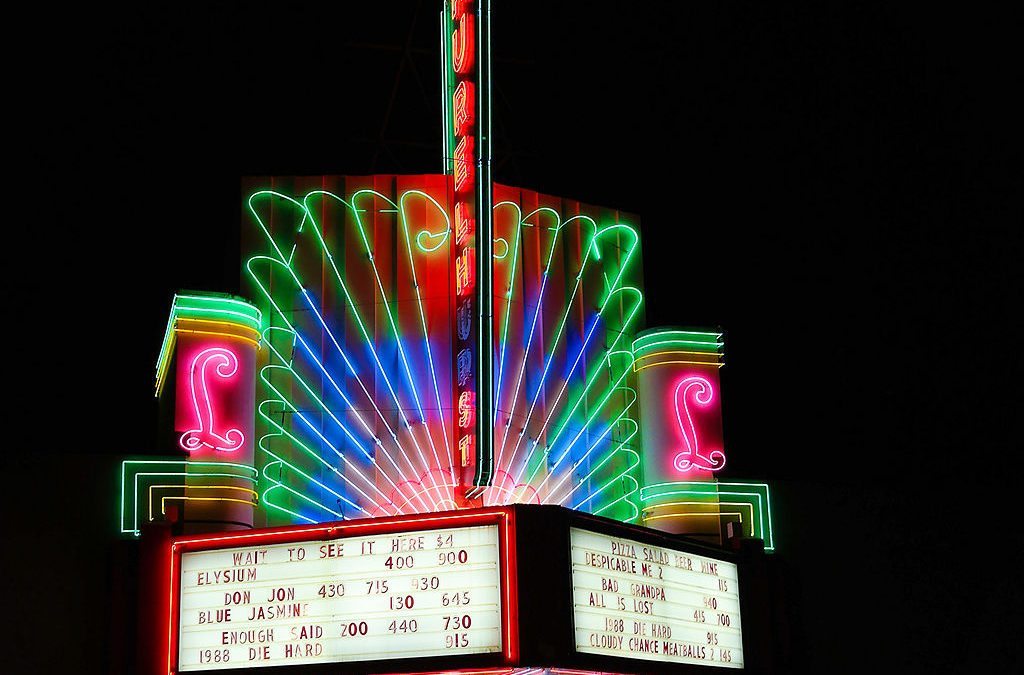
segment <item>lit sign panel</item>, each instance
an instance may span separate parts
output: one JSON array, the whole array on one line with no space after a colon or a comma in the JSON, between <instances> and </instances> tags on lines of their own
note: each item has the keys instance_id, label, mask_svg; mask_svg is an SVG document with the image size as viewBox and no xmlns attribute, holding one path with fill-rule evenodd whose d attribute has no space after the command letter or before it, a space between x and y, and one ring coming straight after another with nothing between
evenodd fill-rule
<instances>
[{"instance_id":1,"label":"lit sign panel","mask_svg":"<svg viewBox=\"0 0 1024 675\"><path fill-rule=\"evenodd\" d=\"M373 534L347 537L348 531L360 532L359 524L296 530L301 539L274 532L260 544L256 535L224 536L175 542L184 549L174 560L179 569L171 577L178 579L176 611L178 672L254 667L499 653L508 646L508 587L502 582L507 574L498 524L479 525L479 517L468 526L455 519L457 526L438 529L402 531L377 525ZM256 541L254 545L232 546L233 540Z\"/></svg>"},{"instance_id":2,"label":"lit sign panel","mask_svg":"<svg viewBox=\"0 0 1024 675\"><path fill-rule=\"evenodd\" d=\"M729 562L579 529L570 528L575 644L578 652L672 663L743 668L743 658L737 566Z\"/></svg>"}]
</instances>

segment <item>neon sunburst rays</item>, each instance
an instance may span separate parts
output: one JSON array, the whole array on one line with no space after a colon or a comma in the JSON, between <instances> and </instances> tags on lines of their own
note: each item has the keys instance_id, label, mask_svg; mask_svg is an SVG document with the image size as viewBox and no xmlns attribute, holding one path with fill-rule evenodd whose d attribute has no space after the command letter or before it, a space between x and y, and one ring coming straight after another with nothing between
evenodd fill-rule
<instances>
[{"instance_id":1,"label":"neon sunburst rays","mask_svg":"<svg viewBox=\"0 0 1024 675\"><path fill-rule=\"evenodd\" d=\"M257 409L261 504L285 521L307 522L454 509L462 467L453 446L453 295L450 264L452 231L447 182L443 176L354 178L333 190L323 183L302 189L253 190L247 197L247 227L253 253L243 267L255 301L264 311L265 363L261 367ZM484 504L523 502L560 504L627 520L637 517L636 393L633 386L632 334L642 318L642 292L633 281L639 266L639 238L636 230L599 210L500 186L495 188L495 479L482 498Z\"/></svg>"}]
</instances>

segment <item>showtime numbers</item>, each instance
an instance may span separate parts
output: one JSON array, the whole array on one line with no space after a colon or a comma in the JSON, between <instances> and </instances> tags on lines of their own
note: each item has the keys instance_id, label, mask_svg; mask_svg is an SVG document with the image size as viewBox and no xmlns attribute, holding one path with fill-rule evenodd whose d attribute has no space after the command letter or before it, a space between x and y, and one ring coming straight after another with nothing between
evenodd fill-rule
<instances>
[{"instance_id":1,"label":"showtime numbers","mask_svg":"<svg viewBox=\"0 0 1024 675\"><path fill-rule=\"evenodd\" d=\"M469 640L468 633L457 633L455 634L451 634L445 635L445 648L460 648L469 646Z\"/></svg>"},{"instance_id":2,"label":"showtime numbers","mask_svg":"<svg viewBox=\"0 0 1024 675\"><path fill-rule=\"evenodd\" d=\"M438 566L464 564L468 562L468 553L464 550L459 550L458 552L450 551L443 553L438 553Z\"/></svg>"},{"instance_id":3,"label":"showtime numbers","mask_svg":"<svg viewBox=\"0 0 1024 675\"><path fill-rule=\"evenodd\" d=\"M388 627L388 631L394 634L414 633L418 631L418 622L414 619L408 619L410 620L392 621Z\"/></svg>"},{"instance_id":4,"label":"showtime numbers","mask_svg":"<svg viewBox=\"0 0 1024 675\"><path fill-rule=\"evenodd\" d=\"M437 590L440 586L440 579L436 576L429 577L423 577L415 578L412 580L413 590Z\"/></svg>"},{"instance_id":5,"label":"showtime numbers","mask_svg":"<svg viewBox=\"0 0 1024 675\"><path fill-rule=\"evenodd\" d=\"M411 569L414 565L414 558L411 554L406 556L389 556L383 565L389 569L395 569L399 570L404 569Z\"/></svg>"},{"instance_id":6,"label":"showtime numbers","mask_svg":"<svg viewBox=\"0 0 1024 675\"><path fill-rule=\"evenodd\" d=\"M472 623L472 619L470 615L466 614L467 615L445 616L444 619L444 630L458 630L471 628Z\"/></svg>"},{"instance_id":7,"label":"showtime numbers","mask_svg":"<svg viewBox=\"0 0 1024 675\"><path fill-rule=\"evenodd\" d=\"M322 585L318 591L318 595L323 598L328 598L341 597L345 595L345 587L343 583L330 583Z\"/></svg>"},{"instance_id":8,"label":"showtime numbers","mask_svg":"<svg viewBox=\"0 0 1024 675\"><path fill-rule=\"evenodd\" d=\"M415 598L411 595L404 596L392 596L390 599L390 608L393 610L397 610L412 609L415 605Z\"/></svg>"},{"instance_id":9,"label":"showtime numbers","mask_svg":"<svg viewBox=\"0 0 1024 675\"><path fill-rule=\"evenodd\" d=\"M456 606L465 606L470 604L470 591L460 591L462 592L447 593L443 593L441 597L441 603L443 607Z\"/></svg>"},{"instance_id":10,"label":"showtime numbers","mask_svg":"<svg viewBox=\"0 0 1024 675\"><path fill-rule=\"evenodd\" d=\"M342 623L341 628L341 637L350 637L360 635L366 635L368 632L368 624L364 620L359 622Z\"/></svg>"}]
</instances>

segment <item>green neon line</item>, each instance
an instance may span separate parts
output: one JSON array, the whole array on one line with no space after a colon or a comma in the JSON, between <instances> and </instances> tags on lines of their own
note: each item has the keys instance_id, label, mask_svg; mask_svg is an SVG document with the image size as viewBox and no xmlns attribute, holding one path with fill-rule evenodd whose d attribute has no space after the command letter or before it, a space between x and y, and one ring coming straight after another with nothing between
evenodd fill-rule
<instances>
[{"instance_id":1,"label":"green neon line","mask_svg":"<svg viewBox=\"0 0 1024 675\"><path fill-rule=\"evenodd\" d=\"M621 292L632 291L636 296L636 303L622 323L616 336L605 352L607 358L613 353L620 353L626 355L633 359L631 351L623 351L613 352L641 306L643 297L641 292L635 287L627 286L615 290L609 293L595 319L590 337L596 327L599 319L602 315L612 297ZM538 440L543 436L562 397L567 389L573 375L581 360L590 338L589 335L581 347L573 366L563 380L563 384L537 436ZM597 379L597 374L601 371L597 371L588 380L583 390L556 433L553 440L548 441L548 447L553 447L583 400L585 400L590 388ZM514 483L519 483L533 454L538 446L538 441L534 441L533 445L528 454L525 462L520 469ZM528 425L532 412L532 407L531 412L527 417L524 428ZM622 276L620 271L616 284ZM524 436L520 433L520 440Z\"/></svg>"},{"instance_id":2,"label":"green neon line","mask_svg":"<svg viewBox=\"0 0 1024 675\"><path fill-rule=\"evenodd\" d=\"M377 352L376 343L370 336L357 305L352 297L336 264L332 253L320 233L320 225L306 202L314 194L321 194L334 198L353 213L359 234L372 267L384 304L389 323L395 336L399 353L409 379L409 383L417 409L420 414L420 423L425 424L424 414L399 335L398 329L380 279L373 254L363 229L359 211L336 195L326 191L312 191L303 198L303 207L307 216L314 225L311 229L345 297L349 310L357 325L384 381L406 428L410 430L409 436L420 460L427 470L428 475L433 476L415 435L411 430L411 424ZM438 510L435 501L432 507L425 510ZM428 433L428 439L433 446L432 436Z\"/></svg>"},{"instance_id":3,"label":"green neon line","mask_svg":"<svg viewBox=\"0 0 1024 675\"><path fill-rule=\"evenodd\" d=\"M626 522L635 521L641 513L640 509L638 505L629 499L639 491L639 482L629 473L638 467L640 462L640 458L638 453L631 449L623 447L621 450L633 456L634 460L633 464L627 467L625 471L620 474L622 480L630 480L633 484L633 489L624 493L621 497L592 512L598 516L618 503L623 501L632 507L633 511L633 515L626 519ZM599 490L603 491L607 484Z\"/></svg>"},{"instance_id":4,"label":"green neon line","mask_svg":"<svg viewBox=\"0 0 1024 675\"><path fill-rule=\"evenodd\" d=\"M628 356L630 361L629 366L623 369L615 383L607 390L598 404L594 406L593 410L576 435L563 451L552 468L552 472L557 469L558 464L567 456L570 450L584 433L591 423L598 415L629 373L633 363L633 357L630 351L621 350L613 352L608 352L606 358L609 371L612 371L611 359L614 355L619 354ZM548 442L548 447L554 448L563 431L584 398L585 394L576 400L577 402L566 417L565 422L556 433L554 439ZM584 391L589 391L590 387L602 373L598 367L594 372ZM527 483L532 484L541 465L539 462L535 467ZM541 482L538 492L550 477L551 472ZM543 434L542 430L539 436Z\"/></svg>"},{"instance_id":5,"label":"green neon line","mask_svg":"<svg viewBox=\"0 0 1024 675\"><path fill-rule=\"evenodd\" d=\"M122 473L121 532L139 534L138 521L138 514L139 485L138 480L140 476L178 476L202 478L213 477L247 480L255 484L256 479L229 473L212 473L192 474L185 472L137 472L132 475L133 479L133 516L134 528L129 530L125 528L126 505L124 501L124 482L126 478Z\"/></svg>"},{"instance_id":6,"label":"green neon line","mask_svg":"<svg viewBox=\"0 0 1024 675\"><path fill-rule=\"evenodd\" d=\"M443 233L439 234L431 233L425 229L418 232L416 238L416 246L424 253L431 253L441 248L447 241L450 231L446 229ZM440 241L433 247L426 246L421 240L425 235L427 239L433 239L440 238Z\"/></svg>"},{"instance_id":7,"label":"green neon line","mask_svg":"<svg viewBox=\"0 0 1024 675\"><path fill-rule=\"evenodd\" d=\"M316 364L322 374L331 384L368 435L381 450L403 480L408 480L389 452L385 449L381 440L377 437L359 412L352 404L350 400L321 362L316 358L308 344L294 328L273 301L271 301L283 320L289 324L289 328L269 327L264 333L264 337L273 353L286 368L294 373L296 378L301 380L291 364L291 359L287 359L277 350L269 336L274 331L281 331L292 336L292 345L297 340L307 352L311 358ZM385 426L389 431L399 450L408 461L408 457L397 438L396 434L392 431L385 421ZM351 439L359 445L353 437L342 424L342 428ZM394 485L389 476L384 474L385 478ZM373 458L372 462L379 467L377 461ZM262 288L262 284L256 279L257 284ZM310 390L303 380L302 381L306 389ZM318 400L323 408L327 406ZM272 263L281 264L268 258ZM410 468L413 468L410 461Z\"/></svg>"},{"instance_id":8,"label":"green neon line","mask_svg":"<svg viewBox=\"0 0 1024 675\"><path fill-rule=\"evenodd\" d=\"M265 404L279 404L286 406L291 404L283 400L266 399L260 403L257 409L258 414L272 427L278 430L278 434L266 434L261 439L262 443L264 439L280 436L284 436L308 455L318 461L365 498L369 502L381 506L355 485L351 479L337 468L327 462L324 458L314 451L270 417L268 413L263 410ZM393 504L391 500L385 497L385 502Z\"/></svg>"},{"instance_id":9,"label":"green neon line","mask_svg":"<svg viewBox=\"0 0 1024 675\"><path fill-rule=\"evenodd\" d=\"M722 345L722 341L723 333L717 332L688 331L682 330L664 330L646 334L636 337L633 344L634 350L641 349L647 346L646 342L664 336L668 336L663 339L673 340L677 339L692 342L698 342L704 344Z\"/></svg>"},{"instance_id":10,"label":"green neon line","mask_svg":"<svg viewBox=\"0 0 1024 675\"><path fill-rule=\"evenodd\" d=\"M680 481L662 483L646 486L641 491L641 500L646 502L659 497L679 495L684 496L715 496L738 497L756 497L758 501L759 529L765 541L765 550L774 550L774 542L770 506L770 491L768 485L764 483L743 483L739 482L719 483L703 481ZM721 490L722 486L729 486L738 488L759 489L763 488L763 492L744 492L733 490ZM691 485L691 489L672 489Z\"/></svg>"},{"instance_id":11,"label":"green neon line","mask_svg":"<svg viewBox=\"0 0 1024 675\"><path fill-rule=\"evenodd\" d=\"M600 403L594 406L590 415L572 440L565 448L541 483L537 488L538 492L550 478L575 444L584 434L593 420L603 411L604 407L616 391L624 388L620 386L629 373L633 363L631 352L623 351L609 353L606 359L609 372L613 372L611 365L611 357L615 354L627 354L630 358L630 365L622 371L615 382L614 381L602 396ZM633 390L634 400L622 408L619 416L611 424L617 424L619 418L636 401L636 394ZM539 463L535 468L533 473L527 482L531 484L540 466ZM598 368L592 377L594 381L601 374ZM548 446L553 448L559 436L560 430L555 441L549 442ZM575 406L566 418L569 419L575 411ZM609 433L611 429L610 424L605 433ZM575 469L578 463L569 470ZM586 453L581 461L590 453Z\"/></svg>"},{"instance_id":12,"label":"green neon line","mask_svg":"<svg viewBox=\"0 0 1024 675\"><path fill-rule=\"evenodd\" d=\"M282 489L294 495L298 498L322 510L339 519L345 519L341 513L335 511L302 493L282 483L275 482L275 484L270 486L266 489L261 497L262 502L283 511L288 511L286 508L274 502L271 498L272 491ZM319 521L317 521L301 515L292 513L298 517L314 523Z\"/></svg>"},{"instance_id":13,"label":"green neon line","mask_svg":"<svg viewBox=\"0 0 1024 675\"><path fill-rule=\"evenodd\" d=\"M211 308L222 305L231 305L237 307L241 314L259 322L261 315L259 308L247 301L236 298L187 294L183 294L179 293L174 296L176 304L184 308L203 307L207 307Z\"/></svg>"},{"instance_id":14,"label":"green neon line","mask_svg":"<svg viewBox=\"0 0 1024 675\"><path fill-rule=\"evenodd\" d=\"M294 370L290 365L281 366L269 364L261 370L261 379L264 372L270 369L282 369L291 374L294 379L332 420L353 443L361 447L357 439L320 398L316 396L312 389ZM397 492L398 487L386 472L380 472ZM269 386L279 398L286 398L279 390L268 382ZM376 459L368 456L364 448L364 453L373 464L377 465ZM289 404L297 413L298 407L289 400ZM326 439L317 431L314 432L326 443ZM388 453L383 453L394 463L394 461ZM275 354L283 361L280 354L275 349ZM364 477L369 483L373 484L368 477ZM306 425L314 429L307 421ZM396 471L399 468L395 464Z\"/></svg>"},{"instance_id":15,"label":"green neon line","mask_svg":"<svg viewBox=\"0 0 1024 675\"><path fill-rule=\"evenodd\" d=\"M493 260L502 260L506 258L509 252L510 248L507 240L503 238L495 238L494 243L499 241L503 243L505 247L505 251L501 256L493 255Z\"/></svg>"},{"instance_id":16,"label":"green neon line","mask_svg":"<svg viewBox=\"0 0 1024 675\"><path fill-rule=\"evenodd\" d=\"M289 269L288 265L284 265L278 261L268 257L258 256L249 260L247 264L247 269L249 270L250 274L254 281L267 298L270 303L284 322L287 324L289 332L290 332L296 337L303 342L304 348L308 348L305 342L295 330L288 319L280 308L269 294L266 289L255 274L251 264L258 259L261 260L266 260L274 264L281 265L287 269ZM403 480L409 480L404 476L404 472L395 464L394 460L386 450L384 450L382 445L379 440L374 436L375 439L378 445L382 450L398 471L400 476L402 476ZM348 402L347 398L327 372L323 366L318 360L314 359L320 367L322 371L337 389L344 400ZM398 445L400 451L402 451L401 445L397 440L397 436L390 428L385 419L384 422L386 428L387 428ZM367 397L370 398L369 392L365 388L358 376L350 366L350 369L356 377L357 380L363 388L363 390ZM359 414L356 412L357 417L369 434L369 428ZM272 349L275 353L283 362L288 362L276 349ZM283 402L288 398L278 393L279 397ZM279 328L273 327L267 330L268 335L271 330L282 330ZM349 402L350 410L355 411L355 409ZM377 410L379 415L384 419L378 408ZM347 359L342 352L342 356L346 359L346 364L348 364ZM385 476L390 482L390 478L385 474ZM293 409L298 409L293 405L292 405ZM261 371L261 380L263 375ZM406 455L407 461L409 457ZM371 397L371 404L373 404ZM270 341L268 338L268 344ZM405 455L404 451L402 455Z\"/></svg>"},{"instance_id":17,"label":"green neon line","mask_svg":"<svg viewBox=\"0 0 1024 675\"><path fill-rule=\"evenodd\" d=\"M511 420L514 415L520 387L524 375L537 320L544 301L544 294L554 248L563 227L574 220L589 221L595 228L590 241L586 246L588 252L581 262L581 266L576 278L576 282L555 336L551 343L543 374L538 385L538 392L534 395L529 414L518 437L507 466L511 469L526 429L551 365L554 353L563 332L577 295L582 284L582 277L586 267L597 234L595 221L587 216L574 216L557 227L552 238L552 244L544 274L541 290L538 296L528 342L524 350L515 391L512 397L508 412L509 418L506 424L496 464L499 468L511 429ZM524 221L541 210L539 209L522 219L523 224L534 226ZM508 303L511 303L511 284ZM496 404L496 410L501 406ZM588 340L585 340L584 349Z\"/></svg>"},{"instance_id":18,"label":"green neon line","mask_svg":"<svg viewBox=\"0 0 1024 675\"><path fill-rule=\"evenodd\" d=\"M252 304L238 299L219 297L175 294L161 346L156 366L157 378L157 396L162 388L162 375L171 357L171 347L174 342L174 328L178 318L205 318L197 315L205 314L209 316L209 320L223 320L258 331L262 318L260 310ZM225 304L236 309L224 309Z\"/></svg>"},{"instance_id":19,"label":"green neon line","mask_svg":"<svg viewBox=\"0 0 1024 675\"><path fill-rule=\"evenodd\" d=\"M280 511L289 515L296 519L304 521L310 524L316 524L316 521L286 508L275 503L273 500L269 499L269 490L264 493L261 503L270 508Z\"/></svg>"},{"instance_id":20,"label":"green neon line","mask_svg":"<svg viewBox=\"0 0 1024 675\"><path fill-rule=\"evenodd\" d=\"M344 519L342 514L331 509L308 496L294 489L269 475L268 470L270 466L277 464L280 468L284 463L281 461L271 462L264 466L263 473L264 477L273 484L265 490L261 498L263 503L273 504L270 498L270 493L276 489L281 488L293 494L299 498L325 511L338 518Z\"/></svg>"},{"instance_id":21,"label":"green neon line","mask_svg":"<svg viewBox=\"0 0 1024 675\"><path fill-rule=\"evenodd\" d=\"M257 444L258 448L267 455L273 457L275 461L264 466L264 476L269 480L280 483L266 473L266 468L273 463L280 463L307 479L315 483L356 509L371 516L370 513L354 502L311 477L293 464L277 455L265 447L264 442L282 434L264 434ZM263 494L263 503L308 522L315 522L306 517L285 508L273 502L269 497L270 488ZM281 486L305 499L310 500L308 496L293 490L288 486L281 484Z\"/></svg>"},{"instance_id":22,"label":"green neon line","mask_svg":"<svg viewBox=\"0 0 1024 675\"><path fill-rule=\"evenodd\" d=\"M391 501L369 477L363 474L353 462L348 459L347 455L335 446L309 422L305 418L294 404L283 395L270 381L268 372L277 369L288 371L284 366L268 365L262 368L260 372L260 378L264 383L278 398L284 405L290 408L318 438L340 458L345 465L354 471L374 490L380 495L385 502ZM292 435L267 417L266 419L273 425L277 427L290 438L297 441ZM376 502L350 482L357 491L372 502Z\"/></svg>"},{"instance_id":23,"label":"green neon line","mask_svg":"<svg viewBox=\"0 0 1024 675\"><path fill-rule=\"evenodd\" d=\"M269 364L262 369L265 370L270 368L283 369L290 373L293 378L331 419L353 443L362 449L361 445L358 440L326 404L323 400L319 398L308 384L294 369L290 361L285 358L268 340L268 344L275 355L284 365L280 366ZM394 489L398 492L398 487L390 476L380 468L375 456L371 458L364 448L364 453L373 465L377 466L383 476ZM390 453L384 452L384 454L392 464L395 470L401 472ZM283 399L287 398L274 385L269 385L278 397ZM297 406L289 400L290 405L297 411ZM317 432L317 436L323 437Z\"/></svg>"},{"instance_id":24,"label":"green neon line","mask_svg":"<svg viewBox=\"0 0 1024 675\"><path fill-rule=\"evenodd\" d=\"M403 193L399 199L399 216L406 244L406 249L413 280L420 320L420 325L432 380L446 454L448 461L453 490L457 484L452 451L450 444L445 420L444 409L441 401L437 376L429 338L422 296L413 257L409 235L408 218L408 212L405 205L408 197L414 195L423 197L433 203L444 218L450 232L451 226L446 211L434 198L422 191L416 190ZM438 461L438 470L443 472L443 465Z\"/></svg>"},{"instance_id":25,"label":"green neon line","mask_svg":"<svg viewBox=\"0 0 1024 675\"><path fill-rule=\"evenodd\" d=\"M551 503L563 504L577 489L581 487L608 463L620 451L627 450L637 456L639 463L639 455L630 449L623 447L639 432L639 426L633 419L627 418L623 421L632 423L634 428L626 437L619 442L614 450L606 455L589 473L573 486L571 490L562 497ZM571 508L578 508L590 501L612 484L618 481L637 465L625 469L618 474L612 477L596 490Z\"/></svg>"},{"instance_id":26,"label":"green neon line","mask_svg":"<svg viewBox=\"0 0 1024 675\"><path fill-rule=\"evenodd\" d=\"M159 464L170 465L174 468L196 466L208 466L220 468L229 467L245 470L253 473L253 477L231 474L212 474L198 473L188 474L156 473L144 475L190 475L198 477L213 476L232 477L255 482L258 474L254 468L246 465L226 462L214 462L179 460L143 460L127 459L121 461L120 508L120 520L119 527L122 533L138 532L136 516L136 526L132 531L125 528L126 505L125 492L127 481L127 468L129 464L136 465L146 465ZM133 478L136 488L134 494L134 499L137 503L137 478ZM132 474L136 476L140 474Z\"/></svg>"},{"instance_id":27,"label":"green neon line","mask_svg":"<svg viewBox=\"0 0 1024 675\"><path fill-rule=\"evenodd\" d=\"M552 208L546 207L541 207L529 213L521 219L521 224L537 227L526 220L542 213L550 213L555 219L556 227L551 238L540 290L537 297L529 334L523 353L523 357L511 399L512 403L509 413L510 419L502 438L502 442L497 455L496 466L500 466L504 450L507 442L511 420L525 373L526 364L533 342L535 332L547 287L547 283L556 245L563 226L560 214ZM500 407L500 401L495 401L495 408L496 412Z\"/></svg>"},{"instance_id":28,"label":"green neon line","mask_svg":"<svg viewBox=\"0 0 1024 675\"><path fill-rule=\"evenodd\" d=\"M371 265L389 325L395 338L400 358L405 369L416 406L422 418L424 415L415 384L400 336L400 332L376 265L376 261L362 222L362 210L355 207L356 201L360 194L372 194L378 196L396 209L399 207L380 193L370 190L360 190L353 194L351 205L331 192L321 190L308 193L303 199L303 204L310 215L325 255L328 249L319 234L320 224L316 220L307 202L313 195L320 194L333 198L352 212L356 226L366 254ZM337 277L341 280L341 276L333 261L333 256L330 256L330 261ZM354 304L343 282L341 282L350 305ZM368 334L364 332L364 338L369 342L371 341ZM357 321L361 322L361 317L357 317Z\"/></svg>"},{"instance_id":29,"label":"green neon line","mask_svg":"<svg viewBox=\"0 0 1024 675\"><path fill-rule=\"evenodd\" d=\"M509 267L508 279L505 295L506 299L505 314L501 338L501 343L499 355L498 374L495 386L495 392L500 395L509 323L511 313L510 308L514 279L520 244L520 232L522 224L521 211L520 207L512 201L501 201L493 207L495 212L499 206L507 205L512 206L516 212L516 229L514 237L515 245L513 251L513 258ZM500 403L496 396L493 424L496 424ZM500 465L500 454L496 466Z\"/></svg>"},{"instance_id":30,"label":"green neon line","mask_svg":"<svg viewBox=\"0 0 1024 675\"><path fill-rule=\"evenodd\" d=\"M264 261L283 267L289 274L296 286L302 293L307 304L315 313L321 326L330 338L332 343L378 416L384 426L398 445L400 450L412 467L411 460L408 453L403 450L396 434L379 408L344 350L327 326L325 321L305 293L300 282L288 263L266 256L254 256L245 264L250 276L281 319L298 338L299 334L289 320L286 314L277 304L268 290L259 279L253 268L253 262ZM403 480L410 480L404 474L400 469L400 474ZM326 371L320 363L322 370Z\"/></svg>"},{"instance_id":31,"label":"green neon line","mask_svg":"<svg viewBox=\"0 0 1024 675\"><path fill-rule=\"evenodd\" d=\"M661 341L649 343L641 347L634 346L634 352L639 355L651 351L656 347L668 345L678 345L694 351L698 351L713 354L720 353L723 346L721 343L708 343L680 340L665 340Z\"/></svg>"},{"instance_id":32,"label":"green neon line","mask_svg":"<svg viewBox=\"0 0 1024 675\"><path fill-rule=\"evenodd\" d=\"M624 229L633 235L633 241L622 257L617 275L614 282L609 286L609 293L602 302L593 324L582 344L569 374L565 376L562 387L540 431L537 435L538 440L542 437L558 404L579 364L591 339L599 321L613 296L621 290L630 289L638 294L638 301L630 315L622 324L620 332L612 344L605 350L606 354L613 351L638 310L642 299L642 293L634 287L625 287L619 290L618 286L633 254L639 244L639 237L635 230L628 225L616 224L604 228L594 234L590 244L587 248L588 254L584 259L577 279L577 283L561 321L556 335L554 345L560 339L570 312L591 252L599 252L598 238L606 233ZM527 429L541 392L554 354L553 349L545 367L545 371L532 402L521 431L518 437L508 464L509 469L512 468L518 449ZM523 473L539 442L535 440L526 461L518 473L515 483L519 483ZM589 382L580 398L589 390ZM549 442L548 446L553 446L554 442ZM579 405L579 399L573 410ZM566 420L571 418L572 412ZM514 413L514 400L512 409ZM508 436L507 430L504 438Z\"/></svg>"},{"instance_id":33,"label":"green neon line","mask_svg":"<svg viewBox=\"0 0 1024 675\"><path fill-rule=\"evenodd\" d=\"M636 402L638 397L636 391L630 387L617 386L625 377L620 377L615 386L609 394L609 398L616 391L631 393L633 397L631 401L622 407L615 419L610 422L606 428L587 450L563 475L562 479L552 487L544 503L549 503L548 499L554 496L565 482L580 465L584 462L619 423L628 421L638 428L637 422L629 418L623 419ZM574 486L570 483L571 489L566 496L550 503L562 503L570 495L597 470L593 469L591 473ZM554 473L557 468L557 461L540 485L536 488L538 492ZM614 454L613 450L606 456L610 458ZM626 440L627 440L638 432L634 431ZM598 410L603 409L603 403L598 406ZM567 455L563 453L563 458Z\"/></svg>"},{"instance_id":34,"label":"green neon line","mask_svg":"<svg viewBox=\"0 0 1024 675\"><path fill-rule=\"evenodd\" d=\"M285 465L292 471L298 474L310 482L329 492L338 499L353 507L353 508L369 515L371 514L359 505L343 495L335 491L328 486L324 484L273 452L265 448L261 447L262 451L274 458L274 462L271 462L264 466L264 471L263 475L267 478L276 482L280 482L270 476L266 473L266 467L273 463L277 463ZM303 495L307 499L310 497Z\"/></svg>"}]
</instances>

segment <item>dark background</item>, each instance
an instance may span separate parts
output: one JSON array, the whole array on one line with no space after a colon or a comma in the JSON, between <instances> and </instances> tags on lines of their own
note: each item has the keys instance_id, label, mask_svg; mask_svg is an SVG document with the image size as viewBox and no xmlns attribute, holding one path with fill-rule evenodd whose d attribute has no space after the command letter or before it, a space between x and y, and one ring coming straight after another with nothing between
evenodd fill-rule
<instances>
[{"instance_id":1,"label":"dark background","mask_svg":"<svg viewBox=\"0 0 1024 675\"><path fill-rule=\"evenodd\" d=\"M1017 473L1020 453L1022 246L1020 111L1019 31L1008 17L972 4L949 11L938 4L493 2L496 180L641 214L648 325L721 326L726 332L725 413L730 476L770 482L787 617L786 671L853 672L894 663L903 672L1002 672L1018 661L1019 569L1009 555L1021 545ZM37 672L106 672L116 667L124 637L110 638L112 609L133 582L115 564L116 472L119 455L158 452L151 379L172 296L180 288L238 291L241 176L268 174L437 173L440 166L438 1L308 6L189 8L145 4L109 11L90 6L73 14L51 10L7 28L23 45L7 61L9 145L24 143L30 151L11 198L28 212L7 223L5 351L14 368L5 400L8 477L16 490L5 501L4 579L12 628L3 630L18 667Z\"/></svg>"}]
</instances>

